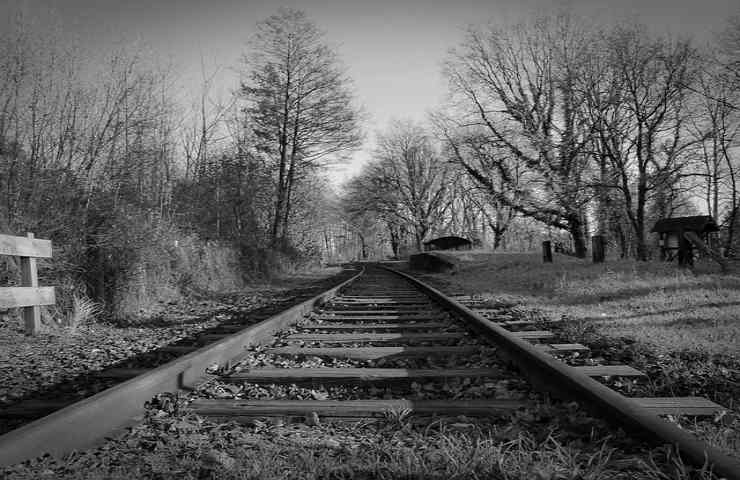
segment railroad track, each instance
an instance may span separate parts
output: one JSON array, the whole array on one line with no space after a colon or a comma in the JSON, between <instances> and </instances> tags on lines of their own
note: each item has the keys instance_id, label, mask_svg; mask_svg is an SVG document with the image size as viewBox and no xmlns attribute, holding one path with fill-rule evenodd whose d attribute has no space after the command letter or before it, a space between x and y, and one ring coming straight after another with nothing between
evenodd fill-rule
<instances>
[{"instance_id":1,"label":"railroad track","mask_svg":"<svg viewBox=\"0 0 740 480\"><path fill-rule=\"evenodd\" d=\"M477 313L461 303L404 274L369 265L364 273L345 284L246 330L227 334L205 350L218 353L193 352L190 357L200 357L183 371L182 359L165 371L156 388L192 386L202 380L205 369L218 365L220 375L209 379L224 395L193 400L188 407L200 415L242 421L265 417L293 417L310 424L331 418L348 419L416 415L483 417L505 416L530 405L526 382L559 397L573 399L615 423L662 443L675 444L685 460L702 466L707 461L718 475L731 479L740 478L740 461L704 444L660 416L664 415L713 415L723 408L702 398L627 398L600 382L598 378L641 377L642 373L626 365L568 366L557 357L575 352L587 353L588 349L581 344L559 343L551 331L536 329L534 323L510 318L493 308L478 309ZM71 425L60 417L51 432L58 435ZM30 438L37 441L50 432L38 427ZM22 432L11 440L31 445ZM18 449L13 459L34 456ZM476 302L461 297L474 309ZM0 463L7 463L8 456L0 455ZM8 443L0 436L0 450ZM86 410L77 411L77 422ZM271 391L260 390L267 385Z\"/></svg>"}]
</instances>

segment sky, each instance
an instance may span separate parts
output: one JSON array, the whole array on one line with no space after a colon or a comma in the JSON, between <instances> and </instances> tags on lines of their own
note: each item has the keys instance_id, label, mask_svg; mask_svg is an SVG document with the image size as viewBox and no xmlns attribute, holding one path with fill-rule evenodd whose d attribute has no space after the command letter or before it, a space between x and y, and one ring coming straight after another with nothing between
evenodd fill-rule
<instances>
[{"instance_id":1,"label":"sky","mask_svg":"<svg viewBox=\"0 0 740 480\"><path fill-rule=\"evenodd\" d=\"M365 126L369 140L347 165L336 167L329 177L339 183L355 173L371 154L374 133L383 128L393 119L425 120L427 113L441 104L446 91L446 84L441 75L441 66L449 49L460 43L465 27L492 21L501 25L514 24L528 16L564 8L599 22L629 18L638 20L657 32L692 36L701 42L709 41L714 33L722 28L728 16L740 13L737 0L428 0L288 0L282 2L247 0L0 0L0 29L8 28L19 10L40 25L54 24L65 36L91 51L102 51L127 42L138 41L150 46L159 57L173 63L184 92L198 92L203 58L207 72L217 71L215 91L225 98L237 84L238 75L235 70L257 23L284 6L303 10L326 34L327 41L337 50L347 67L360 103L369 115Z\"/></svg>"}]
</instances>

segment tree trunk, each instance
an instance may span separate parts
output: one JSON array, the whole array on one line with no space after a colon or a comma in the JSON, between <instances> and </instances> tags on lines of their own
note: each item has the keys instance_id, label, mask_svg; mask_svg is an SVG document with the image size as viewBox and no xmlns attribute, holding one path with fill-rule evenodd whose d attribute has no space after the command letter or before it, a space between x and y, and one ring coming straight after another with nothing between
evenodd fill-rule
<instances>
[{"instance_id":1,"label":"tree trunk","mask_svg":"<svg viewBox=\"0 0 740 480\"><path fill-rule=\"evenodd\" d=\"M573 240L575 256L579 258L586 258L587 249L584 228L579 214L575 213L570 216L568 220L569 232L571 235Z\"/></svg>"},{"instance_id":2,"label":"tree trunk","mask_svg":"<svg viewBox=\"0 0 740 480\"><path fill-rule=\"evenodd\" d=\"M646 202L645 193L642 188L638 187L638 194L634 228L635 226L635 233L636 259L642 261L647 261L647 247L645 235L645 210Z\"/></svg>"}]
</instances>

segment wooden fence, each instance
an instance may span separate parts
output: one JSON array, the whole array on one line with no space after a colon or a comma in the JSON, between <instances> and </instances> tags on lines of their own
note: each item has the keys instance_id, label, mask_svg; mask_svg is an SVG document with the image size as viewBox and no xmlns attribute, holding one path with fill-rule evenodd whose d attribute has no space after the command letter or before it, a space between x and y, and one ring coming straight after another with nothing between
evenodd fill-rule
<instances>
[{"instance_id":1,"label":"wooden fence","mask_svg":"<svg viewBox=\"0 0 740 480\"><path fill-rule=\"evenodd\" d=\"M37 335L40 330L40 305L53 305L55 301L55 292L54 287L38 287L37 258L52 258L52 246L50 240L35 239L33 234L29 233L27 237L20 237L0 234L0 255L15 256L20 257L21 279L21 287L0 287L0 309L15 308L22 308L26 335Z\"/></svg>"}]
</instances>

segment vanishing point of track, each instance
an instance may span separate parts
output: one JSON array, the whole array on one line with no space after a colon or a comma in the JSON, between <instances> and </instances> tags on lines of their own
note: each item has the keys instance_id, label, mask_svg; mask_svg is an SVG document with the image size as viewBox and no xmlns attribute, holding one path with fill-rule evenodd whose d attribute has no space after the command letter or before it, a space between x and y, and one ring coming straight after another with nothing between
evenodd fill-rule
<instances>
[{"instance_id":1,"label":"vanishing point of track","mask_svg":"<svg viewBox=\"0 0 740 480\"><path fill-rule=\"evenodd\" d=\"M709 446L660 416L664 414L701 415L715 411L717 406L701 398L628 398L597 381L597 377L638 376L642 373L622 365L571 367L557 358L560 353L588 350L583 345L554 343L552 331L533 329L531 322L498 320L495 310L474 310L405 274L369 264L361 274L311 299L248 328L225 336L198 350L0 437L0 465L8 465L49 452L56 455L94 445L141 418L145 401L160 392L189 388L210 378L206 372L220 366L220 382L281 385L356 386L342 391L344 398L210 399L195 400L189 407L201 415L238 419L259 417L348 418L383 417L394 411L405 414L480 417L507 415L528 405L525 398L499 398L484 389L485 396L450 395L444 387L415 399L412 389L402 398L362 398L366 389L378 386L458 383L510 378L515 383L523 378L540 390L575 401L618 426L659 442L676 446L684 459L696 465L710 464L716 474L729 479L740 479L740 461ZM258 344L263 357L284 360L245 368L237 367ZM323 359L315 367L307 368L296 360L303 358ZM75 432L77 441L70 441L70 432Z\"/></svg>"}]
</instances>

